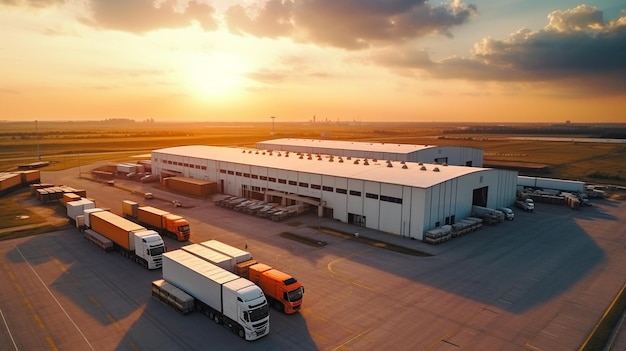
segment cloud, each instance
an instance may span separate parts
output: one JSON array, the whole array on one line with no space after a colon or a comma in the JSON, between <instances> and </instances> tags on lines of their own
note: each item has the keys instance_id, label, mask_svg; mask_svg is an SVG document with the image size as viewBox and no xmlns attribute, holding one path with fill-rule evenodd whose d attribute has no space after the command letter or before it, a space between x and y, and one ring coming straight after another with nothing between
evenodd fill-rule
<instances>
[{"instance_id":1,"label":"cloud","mask_svg":"<svg viewBox=\"0 0 626 351\"><path fill-rule=\"evenodd\" d=\"M215 11L213 7L199 1L190 1L162 0L158 1L150 0L90 0L91 18L82 20L86 24L101 28L117 30L135 33L142 33L160 29L177 28L189 26L194 21L198 22L205 30L213 30L217 28L217 22L214 16Z\"/></svg>"},{"instance_id":2,"label":"cloud","mask_svg":"<svg viewBox=\"0 0 626 351\"><path fill-rule=\"evenodd\" d=\"M60 5L66 2L66 0L0 0L0 4L14 6L24 6L37 8L52 7L50 6Z\"/></svg>"},{"instance_id":3,"label":"cloud","mask_svg":"<svg viewBox=\"0 0 626 351\"><path fill-rule=\"evenodd\" d=\"M563 11L554 11L548 15L548 23L543 29L534 32L529 29L520 29L503 40L499 40L488 37L475 44L470 57L451 57L438 61L431 61L424 53L412 48L406 48L401 52L395 52L396 61L389 59L390 53L380 53L373 58L378 64L391 65L407 69L417 69L424 70L434 77L441 78L494 81L543 82L562 82L566 84L583 84L582 88L603 92L613 90L626 91L626 21L626 15L611 21L604 21L602 12L594 7L581 5L575 8Z\"/></svg>"},{"instance_id":4,"label":"cloud","mask_svg":"<svg viewBox=\"0 0 626 351\"><path fill-rule=\"evenodd\" d=\"M607 22L602 22L602 12L588 5L581 5L571 10L551 12L549 16L549 24L542 30L535 32L525 29L517 31L504 40L485 39L474 45L473 57L489 66L510 68L511 71L522 71L534 79L542 77L552 78L567 77L573 74L581 75L604 73L613 73L626 70L626 17Z\"/></svg>"},{"instance_id":5,"label":"cloud","mask_svg":"<svg viewBox=\"0 0 626 351\"><path fill-rule=\"evenodd\" d=\"M467 22L476 12L475 6L462 3L458 0L443 5L435 6L425 0L388 0L384 1L366 0L269 0L260 8L245 7L238 5L230 7L226 12L226 19L229 30L234 33L273 38L282 37L289 37L297 41L352 50L402 43L417 38L432 34L440 34L451 36L450 28Z\"/></svg>"},{"instance_id":6,"label":"cloud","mask_svg":"<svg viewBox=\"0 0 626 351\"><path fill-rule=\"evenodd\" d=\"M0 94L13 95L20 95L20 92L18 90L6 88L0 88Z\"/></svg>"}]
</instances>

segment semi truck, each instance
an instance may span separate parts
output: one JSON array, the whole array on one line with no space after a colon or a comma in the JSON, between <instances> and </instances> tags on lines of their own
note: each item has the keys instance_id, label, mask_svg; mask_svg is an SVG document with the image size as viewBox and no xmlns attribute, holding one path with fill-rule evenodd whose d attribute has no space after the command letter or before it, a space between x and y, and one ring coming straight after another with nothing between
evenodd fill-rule
<instances>
[{"instance_id":1,"label":"semi truck","mask_svg":"<svg viewBox=\"0 0 626 351\"><path fill-rule=\"evenodd\" d=\"M156 232L148 229L124 218L108 211L101 211L88 213L90 226L88 229L92 230L103 237L113 242L113 248L123 256L132 260L150 270L162 268L162 255L165 251L165 247L162 237ZM97 240L96 236L93 240Z\"/></svg>"},{"instance_id":2,"label":"semi truck","mask_svg":"<svg viewBox=\"0 0 626 351\"><path fill-rule=\"evenodd\" d=\"M207 253L208 251L192 247L182 247L182 249L191 253L214 264L229 264L228 270L244 278L248 279L259 286L263 291L273 307L287 314L292 314L297 312L301 309L304 291L302 284L293 277L288 274L256 261L249 252L239 249L216 240L211 240L199 243L199 245L226 256L231 260L221 259L221 262L212 262L217 256Z\"/></svg>"},{"instance_id":3,"label":"semi truck","mask_svg":"<svg viewBox=\"0 0 626 351\"><path fill-rule=\"evenodd\" d=\"M216 323L221 324L237 334L238 336L247 340L255 340L268 334L270 329L269 320L269 308L266 297L261 289L253 283L183 250L175 250L163 254L163 260L162 277L164 281L174 286L194 299L195 308L201 311ZM152 287L154 296L175 307L181 303L175 303L168 293L162 293L162 285L153 283ZM178 299L182 301L189 301L186 297L178 295Z\"/></svg>"},{"instance_id":4,"label":"semi truck","mask_svg":"<svg viewBox=\"0 0 626 351\"><path fill-rule=\"evenodd\" d=\"M191 233L189 223L185 218L151 206L138 206L138 203L130 200L124 200L122 206L122 210L124 217L129 218L139 223L157 231L164 235L170 236L180 241L188 241Z\"/></svg>"}]
</instances>

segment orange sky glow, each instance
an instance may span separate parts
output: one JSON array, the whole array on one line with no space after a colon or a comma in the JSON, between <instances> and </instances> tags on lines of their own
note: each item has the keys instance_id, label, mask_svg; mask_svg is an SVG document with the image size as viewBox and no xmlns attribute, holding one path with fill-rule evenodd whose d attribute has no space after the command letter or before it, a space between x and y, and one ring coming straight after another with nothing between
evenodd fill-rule
<instances>
[{"instance_id":1,"label":"orange sky glow","mask_svg":"<svg viewBox=\"0 0 626 351\"><path fill-rule=\"evenodd\" d=\"M187 0L0 0L0 120L99 120L109 118L204 121L266 121L272 115L284 121L328 120L332 121L481 122L589 122L626 123L626 5L617 1L593 1L585 4L561 0L542 5L510 0L501 2L456 0L440 2L387 0L378 2L313 0L269 1Z\"/></svg>"}]
</instances>

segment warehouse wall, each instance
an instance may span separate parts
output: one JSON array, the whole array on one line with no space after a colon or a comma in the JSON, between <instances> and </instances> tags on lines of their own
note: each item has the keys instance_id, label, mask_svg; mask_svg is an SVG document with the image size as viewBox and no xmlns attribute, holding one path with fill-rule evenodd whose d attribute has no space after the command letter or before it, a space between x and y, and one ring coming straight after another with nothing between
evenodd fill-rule
<instances>
[{"instance_id":1,"label":"warehouse wall","mask_svg":"<svg viewBox=\"0 0 626 351\"><path fill-rule=\"evenodd\" d=\"M480 149L467 147L445 146L436 146L414 152L413 152L406 156L406 160L412 162L418 162L433 163L437 160L446 159L449 165L456 165L465 166L470 161L472 167L483 167L483 151Z\"/></svg>"},{"instance_id":2,"label":"warehouse wall","mask_svg":"<svg viewBox=\"0 0 626 351\"><path fill-rule=\"evenodd\" d=\"M362 218L366 227L398 235L422 240L424 232L437 226L453 223L471 215L472 200L474 189L488 187L487 206L494 208L502 206L510 206L515 200L515 192L517 184L517 172L492 169L481 170L448 180L425 189L393 184L369 181L265 167L162 154L154 152L153 157L153 173L158 174L163 170L181 172L184 176L216 182L225 186L221 190L227 194L242 196L244 189L261 193L267 188L279 191L318 199L325 203L325 207L332 209L333 218L345 222Z\"/></svg>"}]
</instances>

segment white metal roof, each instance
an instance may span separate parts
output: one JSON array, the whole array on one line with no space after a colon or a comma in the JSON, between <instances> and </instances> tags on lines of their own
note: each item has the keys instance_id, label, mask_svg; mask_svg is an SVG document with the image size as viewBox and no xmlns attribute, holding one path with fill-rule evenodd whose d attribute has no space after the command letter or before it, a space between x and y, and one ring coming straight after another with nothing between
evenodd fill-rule
<instances>
[{"instance_id":1,"label":"white metal roof","mask_svg":"<svg viewBox=\"0 0 626 351\"><path fill-rule=\"evenodd\" d=\"M485 168L429 164L423 164L424 171L421 164L407 161L404 165L399 161L391 161L392 167L387 167L387 161L381 160L375 161L368 159L369 166L364 164L364 159L343 157L343 163L339 162L340 157L334 156L332 163L330 155L321 155L321 161L315 153L308 160L308 154L303 154L303 159L295 152L270 152L262 150L198 145L190 145L153 150L153 153L166 154L184 158L189 157L263 167L363 180L425 188L468 174L494 170ZM359 164L354 164L355 160L359 160ZM434 172L435 167L440 172ZM407 168L403 169L405 164Z\"/></svg>"},{"instance_id":2,"label":"white metal roof","mask_svg":"<svg viewBox=\"0 0 626 351\"><path fill-rule=\"evenodd\" d=\"M366 142L350 141L328 140L306 139L283 138L279 139L268 140L257 143L257 147L264 144L272 144L299 147L306 147L327 148L357 151L365 151L391 153L408 154L414 152L431 148L436 148L436 145L420 145L408 144L388 143Z\"/></svg>"}]
</instances>

